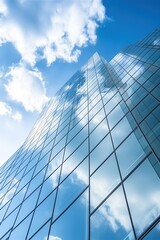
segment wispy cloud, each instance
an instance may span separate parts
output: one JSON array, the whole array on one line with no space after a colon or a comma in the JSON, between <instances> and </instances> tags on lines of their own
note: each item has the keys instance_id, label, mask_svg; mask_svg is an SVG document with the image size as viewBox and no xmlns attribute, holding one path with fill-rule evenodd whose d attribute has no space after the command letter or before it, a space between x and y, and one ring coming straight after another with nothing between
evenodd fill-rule
<instances>
[{"instance_id":1,"label":"wispy cloud","mask_svg":"<svg viewBox=\"0 0 160 240\"><path fill-rule=\"evenodd\" d=\"M16 111L14 112L12 109L6 102L0 101L0 116L8 116L15 120L19 121L22 120L22 114L20 112Z\"/></svg>"},{"instance_id":2,"label":"wispy cloud","mask_svg":"<svg viewBox=\"0 0 160 240\"><path fill-rule=\"evenodd\" d=\"M4 102L1 101L0 104L0 115L7 115L11 113L11 107Z\"/></svg>"}]
</instances>

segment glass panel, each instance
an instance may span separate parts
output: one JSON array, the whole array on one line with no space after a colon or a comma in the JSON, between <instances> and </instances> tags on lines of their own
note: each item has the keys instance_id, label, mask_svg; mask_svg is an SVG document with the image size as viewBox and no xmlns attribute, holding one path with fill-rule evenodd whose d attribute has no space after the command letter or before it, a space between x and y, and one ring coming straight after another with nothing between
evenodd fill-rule
<instances>
[{"instance_id":1,"label":"glass panel","mask_svg":"<svg viewBox=\"0 0 160 240\"><path fill-rule=\"evenodd\" d=\"M56 144L52 150L51 159L55 156L64 148L66 141L66 137L65 137L57 144Z\"/></svg>"},{"instance_id":2,"label":"glass panel","mask_svg":"<svg viewBox=\"0 0 160 240\"><path fill-rule=\"evenodd\" d=\"M34 168L32 168L20 181L20 183L18 187L16 192L17 192L21 189L25 187L24 186L31 180L33 174Z\"/></svg>"},{"instance_id":3,"label":"glass panel","mask_svg":"<svg viewBox=\"0 0 160 240\"><path fill-rule=\"evenodd\" d=\"M26 235L28 231L28 229L31 219L32 214L30 214L22 223L13 230L12 231L12 232L9 238L11 240L25 239Z\"/></svg>"},{"instance_id":4,"label":"glass panel","mask_svg":"<svg viewBox=\"0 0 160 240\"><path fill-rule=\"evenodd\" d=\"M88 120L88 108L86 108L88 107L84 108L83 104L80 106L78 106L75 112L76 119L75 119L78 123L79 121L79 125L84 126L87 124Z\"/></svg>"},{"instance_id":5,"label":"glass panel","mask_svg":"<svg viewBox=\"0 0 160 240\"><path fill-rule=\"evenodd\" d=\"M116 161L114 155L113 155L108 159L107 159L103 165L91 176L90 183L90 189L91 193L90 197L91 201L91 210L92 210L100 204L100 203L113 189L120 181L120 179Z\"/></svg>"},{"instance_id":6,"label":"glass panel","mask_svg":"<svg viewBox=\"0 0 160 240\"><path fill-rule=\"evenodd\" d=\"M40 153L38 154L31 160L30 161L27 165L25 172L26 173L32 169L33 169L33 166L35 166L40 156Z\"/></svg>"},{"instance_id":7,"label":"glass panel","mask_svg":"<svg viewBox=\"0 0 160 240\"><path fill-rule=\"evenodd\" d=\"M133 234L129 216L123 192L121 187L120 187L101 205L91 217L91 240L100 240L104 239L113 240L111 239L118 240L133 240L135 239Z\"/></svg>"},{"instance_id":8,"label":"glass panel","mask_svg":"<svg viewBox=\"0 0 160 240\"><path fill-rule=\"evenodd\" d=\"M58 136L57 134L56 139L55 143L59 142L67 133L68 131L68 124L65 128L61 129L61 130L58 134L57 132Z\"/></svg>"},{"instance_id":9,"label":"glass panel","mask_svg":"<svg viewBox=\"0 0 160 240\"><path fill-rule=\"evenodd\" d=\"M7 210L10 203L9 201L4 207L3 205L3 209L1 204L1 206L0 213L1 211L0 218L0 222L1 222L4 216L5 214L6 216L6 210Z\"/></svg>"},{"instance_id":10,"label":"glass panel","mask_svg":"<svg viewBox=\"0 0 160 240\"><path fill-rule=\"evenodd\" d=\"M30 197L25 200L21 206L21 208L16 221L16 225L18 225L25 217L26 216L35 208L36 203L39 191L39 189L37 189Z\"/></svg>"},{"instance_id":11,"label":"glass panel","mask_svg":"<svg viewBox=\"0 0 160 240\"><path fill-rule=\"evenodd\" d=\"M47 154L40 160L39 161L36 166L35 173L34 171L34 176L41 170L42 172L42 168L45 169L44 166L48 163L50 155L50 152Z\"/></svg>"},{"instance_id":12,"label":"glass panel","mask_svg":"<svg viewBox=\"0 0 160 240\"><path fill-rule=\"evenodd\" d=\"M75 126L69 131L67 139L68 142L77 135L82 128L78 123L76 126Z\"/></svg>"},{"instance_id":13,"label":"glass panel","mask_svg":"<svg viewBox=\"0 0 160 240\"><path fill-rule=\"evenodd\" d=\"M9 239L9 236L11 232L12 231L8 232L4 235L2 235L4 236L0 239L3 240Z\"/></svg>"},{"instance_id":14,"label":"glass panel","mask_svg":"<svg viewBox=\"0 0 160 240\"><path fill-rule=\"evenodd\" d=\"M148 160L146 160L125 182L126 196L127 194L128 201L136 232L138 236L143 233L144 230L159 216L160 212L160 180L154 169Z\"/></svg>"},{"instance_id":15,"label":"glass panel","mask_svg":"<svg viewBox=\"0 0 160 240\"><path fill-rule=\"evenodd\" d=\"M122 176L125 177L146 155L139 142L135 134L135 132L133 132L120 146L117 150L116 152L120 168Z\"/></svg>"},{"instance_id":16,"label":"glass panel","mask_svg":"<svg viewBox=\"0 0 160 240\"><path fill-rule=\"evenodd\" d=\"M46 197L57 187L60 173L60 168L59 168L46 180L45 181L43 184L40 195L39 199L39 203L40 202Z\"/></svg>"},{"instance_id":17,"label":"glass panel","mask_svg":"<svg viewBox=\"0 0 160 240\"><path fill-rule=\"evenodd\" d=\"M109 98L107 99L110 99L108 103L105 105L105 110L107 115L115 106L116 106L121 99L121 95L120 97L119 93L114 95L112 98L113 92L114 91L111 91L109 92L105 95Z\"/></svg>"},{"instance_id":18,"label":"glass panel","mask_svg":"<svg viewBox=\"0 0 160 240\"><path fill-rule=\"evenodd\" d=\"M108 157L112 152L113 151L113 147L111 142L110 135L107 135L103 140L90 154L90 167L91 173Z\"/></svg>"},{"instance_id":19,"label":"glass panel","mask_svg":"<svg viewBox=\"0 0 160 240\"><path fill-rule=\"evenodd\" d=\"M19 210L19 208L18 208L13 212L4 220L3 221L1 224L0 229L0 240L2 236L5 235L6 232L10 229L11 229L14 224L17 214Z\"/></svg>"},{"instance_id":20,"label":"glass panel","mask_svg":"<svg viewBox=\"0 0 160 240\"><path fill-rule=\"evenodd\" d=\"M107 136L108 131L108 127L106 123L106 119L104 119L97 127L92 133L91 131L90 138L90 149L92 150L105 136L106 134Z\"/></svg>"},{"instance_id":21,"label":"glass panel","mask_svg":"<svg viewBox=\"0 0 160 240\"><path fill-rule=\"evenodd\" d=\"M31 180L30 184L25 197L28 197L36 188L42 184L43 180L46 167L44 169Z\"/></svg>"},{"instance_id":22,"label":"glass panel","mask_svg":"<svg viewBox=\"0 0 160 240\"><path fill-rule=\"evenodd\" d=\"M50 224L50 222L47 224L41 229L36 233L38 234L36 234L30 239L35 240L42 240L40 239L45 240L47 240L48 232Z\"/></svg>"},{"instance_id":23,"label":"glass panel","mask_svg":"<svg viewBox=\"0 0 160 240\"><path fill-rule=\"evenodd\" d=\"M112 131L111 134L112 132L112 136L115 147L117 147L127 136L132 130L132 129L128 120L127 117L124 117L115 127Z\"/></svg>"},{"instance_id":24,"label":"glass panel","mask_svg":"<svg viewBox=\"0 0 160 240\"><path fill-rule=\"evenodd\" d=\"M57 167L61 165L62 163L64 153L64 149L61 151L55 156L54 157L49 163L47 169L46 176L45 176L46 178L57 169Z\"/></svg>"},{"instance_id":25,"label":"glass panel","mask_svg":"<svg viewBox=\"0 0 160 240\"><path fill-rule=\"evenodd\" d=\"M87 240L88 238L88 191L86 191L83 195L79 197L69 209L53 224L51 230L49 240L55 239L74 240Z\"/></svg>"},{"instance_id":26,"label":"glass panel","mask_svg":"<svg viewBox=\"0 0 160 240\"><path fill-rule=\"evenodd\" d=\"M71 142L70 141L66 147L65 154L65 159L74 151L75 151L76 148L87 138L88 134L88 128L86 127L84 127L74 138Z\"/></svg>"},{"instance_id":27,"label":"glass panel","mask_svg":"<svg viewBox=\"0 0 160 240\"><path fill-rule=\"evenodd\" d=\"M88 139L81 145L80 146L63 164L62 172L61 177L61 181L65 178L67 173L67 175L84 159L88 154Z\"/></svg>"},{"instance_id":28,"label":"glass panel","mask_svg":"<svg viewBox=\"0 0 160 240\"><path fill-rule=\"evenodd\" d=\"M90 131L92 131L105 117L104 110L103 109L97 113L90 121L89 123ZM103 127L104 130L105 128L108 132L108 128L106 120L104 120L103 123L104 124L100 127Z\"/></svg>"},{"instance_id":29,"label":"glass panel","mask_svg":"<svg viewBox=\"0 0 160 240\"><path fill-rule=\"evenodd\" d=\"M124 113L122 109L120 104L116 106L113 110L108 116L108 119L110 128L111 130L124 115Z\"/></svg>"},{"instance_id":30,"label":"glass panel","mask_svg":"<svg viewBox=\"0 0 160 240\"><path fill-rule=\"evenodd\" d=\"M26 192L27 187L25 187L20 191L19 192L19 193L14 196L9 207L7 211L7 215L13 211L20 203L21 205L21 203L23 200L24 196Z\"/></svg>"},{"instance_id":31,"label":"glass panel","mask_svg":"<svg viewBox=\"0 0 160 240\"><path fill-rule=\"evenodd\" d=\"M160 238L160 223L159 223L151 230L152 231L148 233L150 234L146 234L148 235L142 240L159 240Z\"/></svg>"},{"instance_id":32,"label":"glass panel","mask_svg":"<svg viewBox=\"0 0 160 240\"><path fill-rule=\"evenodd\" d=\"M62 182L60 186L59 186L57 199L56 204L54 217L56 217L72 203L75 199L85 188L88 184L88 177L89 173L88 166L88 159L86 159L81 165L76 168L72 174L67 177L64 182ZM64 169L67 171L68 171L68 169ZM64 200L65 198L65 202Z\"/></svg>"},{"instance_id":33,"label":"glass panel","mask_svg":"<svg viewBox=\"0 0 160 240\"><path fill-rule=\"evenodd\" d=\"M35 210L31 225L28 236L29 239L43 224L45 224L45 222L51 218L53 210L54 203L55 197L55 192L54 192L38 206ZM41 237L40 239L42 239Z\"/></svg>"},{"instance_id":34,"label":"glass panel","mask_svg":"<svg viewBox=\"0 0 160 240\"><path fill-rule=\"evenodd\" d=\"M18 185L18 181L15 186L10 189L11 190L6 191L6 193L3 198L3 200L1 204L1 206L4 206L7 202L13 198L15 192ZM15 183L17 181L15 178ZM3 193L1 193L2 195L3 197Z\"/></svg>"}]
</instances>

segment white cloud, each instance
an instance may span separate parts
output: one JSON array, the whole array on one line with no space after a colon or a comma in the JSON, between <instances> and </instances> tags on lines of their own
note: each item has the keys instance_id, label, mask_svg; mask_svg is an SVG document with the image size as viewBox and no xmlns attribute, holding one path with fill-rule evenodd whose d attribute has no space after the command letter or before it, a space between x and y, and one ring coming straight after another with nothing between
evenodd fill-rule
<instances>
[{"instance_id":1,"label":"white cloud","mask_svg":"<svg viewBox=\"0 0 160 240\"><path fill-rule=\"evenodd\" d=\"M3 115L1 116L6 115L7 115L11 114L12 110L10 106L4 102L2 101L0 101L0 115Z\"/></svg>"},{"instance_id":2,"label":"white cloud","mask_svg":"<svg viewBox=\"0 0 160 240\"><path fill-rule=\"evenodd\" d=\"M28 63L33 66L40 59L44 58L49 65L58 58L69 62L76 61L81 52L79 48L88 45L89 43L93 44L96 40L96 30L100 23L104 21L105 17L105 9L101 1L102 0L90 0L84 1L74 0L64 1L66 0L58 1L47 1L43 0L39 1L15 1L15 4L9 5L11 4L6 5L4 1L0 0L0 40L0 44L10 41L21 55L23 61Z\"/></svg>"},{"instance_id":3,"label":"white cloud","mask_svg":"<svg viewBox=\"0 0 160 240\"><path fill-rule=\"evenodd\" d=\"M49 238L49 240L62 240L62 238L55 236L50 235ZM47 237L44 239L47 240Z\"/></svg>"},{"instance_id":4,"label":"white cloud","mask_svg":"<svg viewBox=\"0 0 160 240\"><path fill-rule=\"evenodd\" d=\"M0 101L0 115L3 116L8 116L15 120L19 121L22 120L22 114L17 111L15 113L12 109L6 102Z\"/></svg>"},{"instance_id":5,"label":"white cloud","mask_svg":"<svg viewBox=\"0 0 160 240\"><path fill-rule=\"evenodd\" d=\"M48 99L46 96L46 91L43 79L41 74L37 69L29 70L23 66L18 66L16 67L12 67L8 73L6 75L7 79L8 77L8 82L9 83L5 84L5 88L9 96L12 100L17 102L21 104L25 109L26 111L30 111L32 112L36 110L37 111L41 111L43 106L47 101ZM16 117L17 119L17 114Z\"/></svg>"},{"instance_id":6,"label":"white cloud","mask_svg":"<svg viewBox=\"0 0 160 240\"><path fill-rule=\"evenodd\" d=\"M0 0L0 16L3 15L1 16L6 16L7 14L7 7L4 2L3 0Z\"/></svg>"},{"instance_id":7,"label":"white cloud","mask_svg":"<svg viewBox=\"0 0 160 240\"><path fill-rule=\"evenodd\" d=\"M12 116L13 119L19 121L23 120L22 119L22 114L18 112L15 112Z\"/></svg>"}]
</instances>

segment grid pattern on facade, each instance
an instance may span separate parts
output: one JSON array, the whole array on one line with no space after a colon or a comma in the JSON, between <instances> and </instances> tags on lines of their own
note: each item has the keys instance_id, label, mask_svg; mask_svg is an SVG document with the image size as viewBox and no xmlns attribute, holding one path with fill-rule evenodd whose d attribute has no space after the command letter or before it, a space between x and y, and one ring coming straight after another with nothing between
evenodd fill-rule
<instances>
[{"instance_id":1,"label":"grid pattern on facade","mask_svg":"<svg viewBox=\"0 0 160 240\"><path fill-rule=\"evenodd\" d=\"M125 49L122 53L117 54L109 63L102 57L95 53L83 67L62 87L45 108L30 134L20 149L1 167L0 182L0 219L1 223L0 230L0 239L5 240L25 239L42 240L101 240L107 238L117 240L134 240L138 239L151 240L158 240L160 235L160 183L159 179L160 175L160 76L160 31L158 30L142 41Z\"/></svg>"}]
</instances>

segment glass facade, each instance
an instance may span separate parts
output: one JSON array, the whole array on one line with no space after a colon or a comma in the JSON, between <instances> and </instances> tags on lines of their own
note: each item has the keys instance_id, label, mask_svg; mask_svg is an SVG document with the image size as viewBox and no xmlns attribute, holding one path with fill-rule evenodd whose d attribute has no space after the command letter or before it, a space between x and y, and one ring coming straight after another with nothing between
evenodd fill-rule
<instances>
[{"instance_id":1,"label":"glass facade","mask_svg":"<svg viewBox=\"0 0 160 240\"><path fill-rule=\"evenodd\" d=\"M58 92L46 106L27 139L17 152L0 168L0 240L7 240L76 240L141 240L160 240L160 234L160 29L136 44L128 47L122 52L117 54L109 63L96 52L87 62Z\"/></svg>"}]
</instances>

